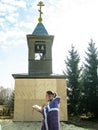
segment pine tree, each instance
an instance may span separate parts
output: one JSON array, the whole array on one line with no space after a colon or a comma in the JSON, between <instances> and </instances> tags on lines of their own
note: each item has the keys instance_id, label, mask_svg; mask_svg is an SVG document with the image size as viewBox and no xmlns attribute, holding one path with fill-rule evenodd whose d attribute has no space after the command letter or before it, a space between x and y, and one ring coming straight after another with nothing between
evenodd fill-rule
<instances>
[{"instance_id":1,"label":"pine tree","mask_svg":"<svg viewBox=\"0 0 98 130\"><path fill-rule=\"evenodd\" d=\"M66 66L66 70L64 72L65 75L67 80L68 80L68 86L67 84L68 88L68 109L69 113L72 113L77 114L78 110L78 106L79 92L79 77L80 73L79 64L80 58L78 53L76 49L75 51L75 48L72 44L71 49L70 51L69 49L69 56L67 56L67 59L65 61Z\"/></svg>"},{"instance_id":2,"label":"pine tree","mask_svg":"<svg viewBox=\"0 0 98 130\"><path fill-rule=\"evenodd\" d=\"M84 93L82 97L82 100L80 101L84 102L82 104L83 106L83 110L84 108L86 112L90 112L96 114L94 115L98 115L98 80L97 73L98 57L98 51L96 47L95 48L95 44L91 38L91 40L89 44L87 49L85 61L83 71L82 77L83 83L82 92Z\"/></svg>"}]
</instances>

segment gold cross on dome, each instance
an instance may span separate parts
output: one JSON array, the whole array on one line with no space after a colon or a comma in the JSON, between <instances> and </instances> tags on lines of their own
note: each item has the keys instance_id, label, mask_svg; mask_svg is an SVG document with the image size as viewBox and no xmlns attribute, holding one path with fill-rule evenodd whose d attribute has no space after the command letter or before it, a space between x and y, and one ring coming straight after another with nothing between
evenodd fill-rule
<instances>
[{"instance_id":1,"label":"gold cross on dome","mask_svg":"<svg viewBox=\"0 0 98 130\"><path fill-rule=\"evenodd\" d=\"M40 24L42 22L42 18L41 15L43 14L42 10L42 6L44 6L43 2L41 1L36 5L41 7L40 8L38 11L40 12L40 18L39 16L38 20Z\"/></svg>"}]
</instances>

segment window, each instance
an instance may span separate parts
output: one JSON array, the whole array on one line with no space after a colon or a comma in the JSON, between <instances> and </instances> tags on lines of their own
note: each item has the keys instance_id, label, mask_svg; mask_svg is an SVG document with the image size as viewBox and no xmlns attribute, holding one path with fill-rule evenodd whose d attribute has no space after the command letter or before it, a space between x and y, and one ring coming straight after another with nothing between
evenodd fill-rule
<instances>
[{"instance_id":1,"label":"window","mask_svg":"<svg viewBox=\"0 0 98 130\"><path fill-rule=\"evenodd\" d=\"M46 48L45 43L44 45L41 41L40 43L36 43L35 46L35 60L45 60L46 50Z\"/></svg>"}]
</instances>

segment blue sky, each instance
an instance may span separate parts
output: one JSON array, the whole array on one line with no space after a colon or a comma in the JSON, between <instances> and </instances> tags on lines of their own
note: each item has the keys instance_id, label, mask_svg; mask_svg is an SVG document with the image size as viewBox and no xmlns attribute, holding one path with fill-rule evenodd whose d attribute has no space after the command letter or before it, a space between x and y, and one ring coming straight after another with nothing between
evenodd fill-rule
<instances>
[{"instance_id":1,"label":"blue sky","mask_svg":"<svg viewBox=\"0 0 98 130\"><path fill-rule=\"evenodd\" d=\"M72 42L80 54L82 61L85 54L84 53L89 42L92 37L96 43L96 47L98 47L98 0L43 0L45 7L43 7L43 23L45 26L47 30L50 35L54 35L55 37L53 45L53 72L56 73L61 73L64 67L64 59L66 58L67 52L70 48ZM0 0L0 86L11 87L13 88L14 81L11 75L11 74L16 73L27 73L28 71L28 49L27 45L26 36L27 34L31 34L33 31L38 22L39 13L38 12L38 6L36 6L39 1L40 0Z\"/></svg>"}]
</instances>

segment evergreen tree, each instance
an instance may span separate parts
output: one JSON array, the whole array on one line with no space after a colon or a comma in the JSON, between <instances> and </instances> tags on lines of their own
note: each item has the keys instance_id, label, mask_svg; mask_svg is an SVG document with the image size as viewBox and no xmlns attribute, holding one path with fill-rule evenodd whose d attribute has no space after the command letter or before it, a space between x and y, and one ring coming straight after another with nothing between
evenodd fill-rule
<instances>
[{"instance_id":1,"label":"evergreen tree","mask_svg":"<svg viewBox=\"0 0 98 130\"><path fill-rule=\"evenodd\" d=\"M78 53L76 49L75 51L75 48L72 44L71 49L69 52L69 56L67 56L67 59L65 61L66 66L66 70L64 72L65 75L67 80L68 80L68 84L67 85L68 89L67 93L68 91L68 109L69 113L72 113L77 114L78 110L78 106L79 92L79 77L80 73L79 64L80 58Z\"/></svg>"},{"instance_id":2,"label":"evergreen tree","mask_svg":"<svg viewBox=\"0 0 98 130\"><path fill-rule=\"evenodd\" d=\"M98 80L97 73L98 57L98 52L96 46L95 48L95 44L91 38L91 40L89 44L87 49L85 61L83 71L82 78L83 82L82 91L83 94L81 102L82 101L81 105L82 104L83 109L85 109L85 112L91 112L97 115L98 115Z\"/></svg>"}]
</instances>

